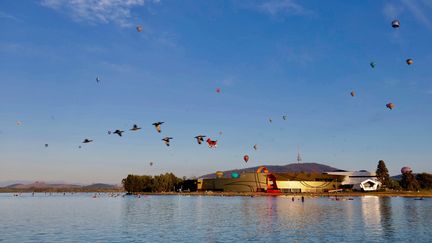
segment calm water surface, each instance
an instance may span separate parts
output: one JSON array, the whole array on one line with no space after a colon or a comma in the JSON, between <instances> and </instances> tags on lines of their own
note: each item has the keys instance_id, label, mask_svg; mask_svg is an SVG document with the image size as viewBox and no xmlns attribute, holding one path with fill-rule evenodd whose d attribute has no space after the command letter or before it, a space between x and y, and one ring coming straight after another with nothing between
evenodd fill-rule
<instances>
[{"instance_id":1,"label":"calm water surface","mask_svg":"<svg viewBox=\"0 0 432 243\"><path fill-rule=\"evenodd\" d=\"M16 197L11 194L0 194L0 242L409 242L432 242L432 199L416 200L411 198L385 197L358 197L351 201L338 201L327 198L307 198L303 204L297 197L293 203L290 197L221 197L199 196L173 196L109 197L106 193L97 198L92 198L92 194L78 194L70 195L56 194L51 196L43 194L36 195L26 194Z\"/></svg>"}]
</instances>

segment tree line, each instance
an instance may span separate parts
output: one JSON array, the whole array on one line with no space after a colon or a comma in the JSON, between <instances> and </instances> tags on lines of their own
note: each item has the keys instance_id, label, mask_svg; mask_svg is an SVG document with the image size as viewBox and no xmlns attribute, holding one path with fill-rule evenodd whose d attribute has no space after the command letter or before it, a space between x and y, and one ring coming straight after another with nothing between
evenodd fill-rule
<instances>
[{"instance_id":1,"label":"tree line","mask_svg":"<svg viewBox=\"0 0 432 243\"><path fill-rule=\"evenodd\" d=\"M380 160L378 163L376 173L378 179L382 184L383 187L386 188L397 190L417 191L421 189L424 190L432 190L432 174L426 173L413 174L412 171L407 171L402 174L401 181L390 178L387 168L384 161Z\"/></svg>"},{"instance_id":2,"label":"tree line","mask_svg":"<svg viewBox=\"0 0 432 243\"><path fill-rule=\"evenodd\" d=\"M141 175L134 175L130 174L125 178L122 181L124 188L128 193L149 192L169 192L176 191L181 185L185 178L182 179L177 177L172 173L164 173L166 174L155 175L157 176Z\"/></svg>"}]
</instances>

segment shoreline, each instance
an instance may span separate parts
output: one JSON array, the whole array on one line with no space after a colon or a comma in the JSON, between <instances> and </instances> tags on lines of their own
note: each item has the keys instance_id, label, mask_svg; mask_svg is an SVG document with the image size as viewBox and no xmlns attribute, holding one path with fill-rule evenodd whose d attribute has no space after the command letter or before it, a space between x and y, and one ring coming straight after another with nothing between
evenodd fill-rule
<instances>
[{"instance_id":1,"label":"shoreline","mask_svg":"<svg viewBox=\"0 0 432 243\"><path fill-rule=\"evenodd\" d=\"M403 197L420 198L418 197L432 198L432 191L422 191L418 192L406 191L395 191L373 192L328 192L312 193L308 192L302 193L276 193L254 192L224 192L204 191L202 192L145 192L129 194L131 196L151 196L149 195L158 196L170 196L168 195L177 196L217 196L236 197L240 196L249 197L262 197L275 196L288 197L286 196L295 197L362 197L367 196L390 197ZM50 193L54 194L73 193L119 193L127 195L126 191L116 190L106 190L84 191L71 191L73 190L55 191L48 190L46 191L34 191L35 194L41 194ZM0 190L2 194L10 193L12 194L33 193L33 191L9 190L6 191Z\"/></svg>"}]
</instances>

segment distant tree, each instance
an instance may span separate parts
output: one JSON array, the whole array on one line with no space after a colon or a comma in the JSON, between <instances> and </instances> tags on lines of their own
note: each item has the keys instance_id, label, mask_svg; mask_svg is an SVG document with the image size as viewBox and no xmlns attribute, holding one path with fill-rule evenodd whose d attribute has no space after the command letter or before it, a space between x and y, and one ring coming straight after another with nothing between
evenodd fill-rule
<instances>
[{"instance_id":1,"label":"distant tree","mask_svg":"<svg viewBox=\"0 0 432 243\"><path fill-rule=\"evenodd\" d=\"M399 181L392 179L390 179L390 185L389 183L388 188L395 190L400 190L403 188L400 185Z\"/></svg>"},{"instance_id":2,"label":"distant tree","mask_svg":"<svg viewBox=\"0 0 432 243\"><path fill-rule=\"evenodd\" d=\"M383 187L389 187L391 182L387 167L386 166L384 161L380 159L377 166L376 175L378 179L382 184Z\"/></svg>"},{"instance_id":3,"label":"distant tree","mask_svg":"<svg viewBox=\"0 0 432 243\"><path fill-rule=\"evenodd\" d=\"M125 190L130 193L147 192L167 192L172 191L176 188L181 184L183 180L177 177L172 173L168 173L164 174L160 174L159 176L153 176L143 175L142 176L136 175L129 175L121 181Z\"/></svg>"},{"instance_id":4,"label":"distant tree","mask_svg":"<svg viewBox=\"0 0 432 243\"><path fill-rule=\"evenodd\" d=\"M432 189L432 174L426 173L416 174L416 178L419 184L422 189L426 189L428 190Z\"/></svg>"},{"instance_id":5,"label":"distant tree","mask_svg":"<svg viewBox=\"0 0 432 243\"><path fill-rule=\"evenodd\" d=\"M420 187L418 182L415 177L412 173L411 171L407 172L402 174L402 178L400 182L401 187L409 191L415 191L419 190Z\"/></svg>"}]
</instances>

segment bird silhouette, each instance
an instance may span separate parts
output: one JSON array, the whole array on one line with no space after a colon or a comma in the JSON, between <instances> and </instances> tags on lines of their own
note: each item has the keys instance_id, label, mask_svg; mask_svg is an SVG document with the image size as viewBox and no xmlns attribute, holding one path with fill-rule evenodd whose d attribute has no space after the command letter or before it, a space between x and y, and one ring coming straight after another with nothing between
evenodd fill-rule
<instances>
[{"instance_id":1,"label":"bird silhouette","mask_svg":"<svg viewBox=\"0 0 432 243\"><path fill-rule=\"evenodd\" d=\"M114 131L113 134L116 134L120 136L121 137L123 132L125 131L118 130L118 129Z\"/></svg>"},{"instance_id":2,"label":"bird silhouette","mask_svg":"<svg viewBox=\"0 0 432 243\"><path fill-rule=\"evenodd\" d=\"M137 131L141 129L142 128L138 127L135 123L132 128L129 130L133 131Z\"/></svg>"},{"instance_id":3,"label":"bird silhouette","mask_svg":"<svg viewBox=\"0 0 432 243\"><path fill-rule=\"evenodd\" d=\"M194 137L196 138L194 139L197 139L198 144L202 144L203 141L204 143L204 137L207 137L204 135L199 135Z\"/></svg>"},{"instance_id":4,"label":"bird silhouette","mask_svg":"<svg viewBox=\"0 0 432 243\"><path fill-rule=\"evenodd\" d=\"M156 122L152 124L156 128L157 132L161 133L161 125L165 122Z\"/></svg>"},{"instance_id":5,"label":"bird silhouette","mask_svg":"<svg viewBox=\"0 0 432 243\"><path fill-rule=\"evenodd\" d=\"M161 140L163 141L165 141L163 142L167 145L165 146L170 146L170 140L174 138L171 137L166 137Z\"/></svg>"}]
</instances>

